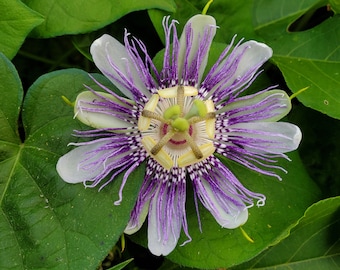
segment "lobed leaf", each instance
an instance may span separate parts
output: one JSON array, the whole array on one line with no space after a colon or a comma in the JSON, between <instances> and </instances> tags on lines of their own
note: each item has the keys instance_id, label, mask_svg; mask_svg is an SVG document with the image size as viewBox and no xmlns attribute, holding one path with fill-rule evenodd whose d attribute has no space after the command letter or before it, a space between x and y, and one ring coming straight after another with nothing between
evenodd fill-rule
<instances>
[{"instance_id":1,"label":"lobed leaf","mask_svg":"<svg viewBox=\"0 0 340 270\"><path fill-rule=\"evenodd\" d=\"M322 0L312 0L300 2L291 0L281 2L279 4L266 0L262 0L254 3L254 15L255 29L273 49L274 53L272 60L275 62L282 72L288 86L295 93L303 88L308 87L308 90L296 97L305 105L335 118L340 119L340 77L339 73L340 67L340 48L339 44L340 36L340 16L335 16L308 30L296 32L290 32L287 30L290 25L305 13L310 12L327 3Z\"/></svg>"}]
</instances>

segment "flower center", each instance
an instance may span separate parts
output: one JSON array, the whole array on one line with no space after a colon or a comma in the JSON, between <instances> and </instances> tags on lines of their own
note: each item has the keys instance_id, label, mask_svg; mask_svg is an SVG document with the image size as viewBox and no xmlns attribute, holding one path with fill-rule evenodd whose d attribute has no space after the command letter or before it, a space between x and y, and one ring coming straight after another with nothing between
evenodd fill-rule
<instances>
[{"instance_id":1,"label":"flower center","mask_svg":"<svg viewBox=\"0 0 340 270\"><path fill-rule=\"evenodd\" d=\"M203 101L199 99L195 99L198 93L197 89L192 86L179 86L159 90L158 94L154 94L146 104L138 121L138 129L143 133L142 143L149 154L161 165L168 170L174 167L185 167L203 160L213 154L215 150L212 140L215 134L215 111L213 102L211 100Z\"/></svg>"}]
</instances>

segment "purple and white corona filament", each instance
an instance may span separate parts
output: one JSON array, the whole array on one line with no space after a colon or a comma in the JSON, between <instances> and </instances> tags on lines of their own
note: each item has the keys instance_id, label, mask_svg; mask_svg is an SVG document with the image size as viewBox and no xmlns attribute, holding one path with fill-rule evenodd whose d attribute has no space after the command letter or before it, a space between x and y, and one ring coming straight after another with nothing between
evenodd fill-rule
<instances>
[{"instance_id":1,"label":"purple and white corona filament","mask_svg":"<svg viewBox=\"0 0 340 270\"><path fill-rule=\"evenodd\" d=\"M121 97L94 79L104 92L97 92L88 87L88 91L80 93L76 100L74 109L76 118L94 129L86 131L77 131L77 135L92 138L89 142L74 143L77 147L60 158L57 165L57 171L64 181L71 183L83 182L87 186L105 186L120 173L124 175L117 205L122 199L122 190L131 172L146 160L145 178L125 233L131 234L139 230L148 216L148 245L151 252L157 255L167 255L175 248L182 229L190 241L185 209L187 181L191 181L194 191L196 208L199 200L222 227L233 229L245 223L248 218L248 208L254 205L262 206L265 202L265 196L248 190L214 154L218 154L263 174L279 177L274 169L283 169L272 165L276 158L287 158L284 153L295 150L301 141L301 130L293 124L278 121L291 110L291 101L284 91L270 88L248 96L239 96L257 78L259 67L272 56L272 50L264 44L253 41L228 45L203 79L210 47L217 28L214 17L206 15L196 15L187 22L179 39L176 30L176 21L170 21L168 16L163 21L166 43L162 70L157 70L143 42L125 33L124 46L111 36L104 35L92 43L91 52L94 62L101 71L126 97Z\"/></svg>"}]
</instances>

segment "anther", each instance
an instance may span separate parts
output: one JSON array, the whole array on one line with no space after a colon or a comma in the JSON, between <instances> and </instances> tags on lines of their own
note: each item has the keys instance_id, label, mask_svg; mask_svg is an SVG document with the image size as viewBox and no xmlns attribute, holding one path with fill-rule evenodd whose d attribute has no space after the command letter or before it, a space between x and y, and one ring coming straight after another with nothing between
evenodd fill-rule
<instances>
[{"instance_id":1,"label":"anther","mask_svg":"<svg viewBox=\"0 0 340 270\"><path fill-rule=\"evenodd\" d=\"M157 106L159 99L159 95L155 94L153 95L152 95L150 99L145 105L144 110L138 120L138 129L143 132L144 131L148 130L149 126L150 128L151 121L151 117L146 116L146 117L143 116L143 112L146 111L148 111L152 113L152 114L156 114L154 112ZM147 112L146 114L148 114Z\"/></svg>"},{"instance_id":2,"label":"anther","mask_svg":"<svg viewBox=\"0 0 340 270\"><path fill-rule=\"evenodd\" d=\"M174 166L174 163L172 159L164 149L160 149L160 151L156 154L158 155L154 155L153 158L166 169L169 170ZM142 138L142 143L146 150L151 153L151 149L156 145L156 141L151 137L150 136L146 136Z\"/></svg>"},{"instance_id":3,"label":"anther","mask_svg":"<svg viewBox=\"0 0 340 270\"><path fill-rule=\"evenodd\" d=\"M207 134L210 139L214 139L215 134L215 130L216 116L214 104L212 100L206 100L205 103L207 110L206 120L205 122L206 126L206 130Z\"/></svg>"},{"instance_id":4,"label":"anther","mask_svg":"<svg viewBox=\"0 0 340 270\"><path fill-rule=\"evenodd\" d=\"M178 167L182 168L196 163L205 158L207 158L212 155L215 151L215 148L212 142L209 142L205 144L199 146L199 148L202 154L202 158L198 159L193 150L188 151L183 154L177 159L177 163Z\"/></svg>"},{"instance_id":5,"label":"anther","mask_svg":"<svg viewBox=\"0 0 340 270\"><path fill-rule=\"evenodd\" d=\"M177 98L178 86L174 86L174 87L167 88L158 90L158 95L163 98ZM194 96L198 95L198 89L192 86L180 86L184 88L184 96L186 97L190 96Z\"/></svg>"}]
</instances>

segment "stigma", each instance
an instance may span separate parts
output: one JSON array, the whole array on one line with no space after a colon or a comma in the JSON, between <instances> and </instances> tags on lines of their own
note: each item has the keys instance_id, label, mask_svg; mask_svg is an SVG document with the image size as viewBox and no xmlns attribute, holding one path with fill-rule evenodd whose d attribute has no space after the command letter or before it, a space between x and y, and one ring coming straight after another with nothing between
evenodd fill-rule
<instances>
[{"instance_id":1,"label":"stigma","mask_svg":"<svg viewBox=\"0 0 340 270\"><path fill-rule=\"evenodd\" d=\"M178 85L179 86L158 90L157 94L152 95L150 99L145 105L143 110L138 120L138 128L142 135L142 144L150 156L166 169L169 170L174 167L182 168L199 162L211 156L216 151L213 142L215 134L215 125L216 119L214 103L210 100L203 101L197 98L198 91L195 87Z\"/></svg>"}]
</instances>

